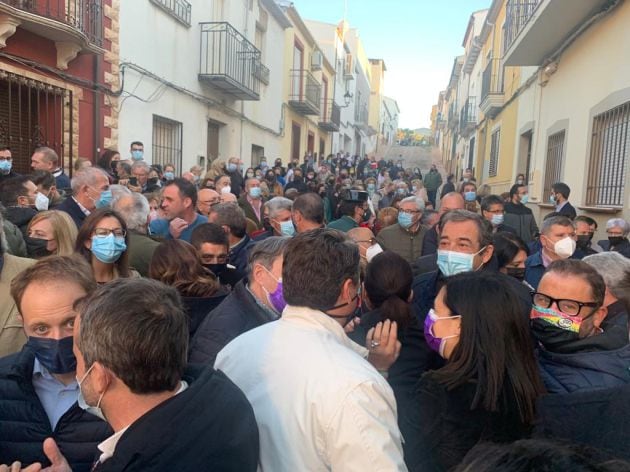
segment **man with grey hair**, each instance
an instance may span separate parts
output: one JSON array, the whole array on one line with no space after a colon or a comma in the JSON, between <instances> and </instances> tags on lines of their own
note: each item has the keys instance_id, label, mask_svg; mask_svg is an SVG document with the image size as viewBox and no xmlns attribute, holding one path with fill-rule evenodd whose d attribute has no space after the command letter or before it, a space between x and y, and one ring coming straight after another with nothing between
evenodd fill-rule
<instances>
[{"instance_id":1,"label":"man with grey hair","mask_svg":"<svg viewBox=\"0 0 630 472\"><path fill-rule=\"evenodd\" d=\"M425 205L424 200L415 196L404 198L399 204L398 223L387 227L380 231L377 238L378 241L385 250L389 250L398 254L410 263L416 260L421 255L422 251L423 240L428 229L422 225L421 220Z\"/></svg>"},{"instance_id":2,"label":"man with grey hair","mask_svg":"<svg viewBox=\"0 0 630 472\"><path fill-rule=\"evenodd\" d=\"M614 314L619 312L623 309L627 314L630 313L630 259L627 258L616 252L605 252L585 257L583 261L593 267L603 278L606 286L606 290L604 300L604 306L608 306L608 312L607 321L611 319Z\"/></svg>"},{"instance_id":3,"label":"man with grey hair","mask_svg":"<svg viewBox=\"0 0 630 472\"><path fill-rule=\"evenodd\" d=\"M283 256L288 238L278 237L270 237L252 245L249 254L248 273L247 278L238 282L225 300L207 316L198 329L191 343L190 362L213 365L218 352L233 339L245 332L261 325L279 319L285 304L282 289L282 274Z\"/></svg>"},{"instance_id":4,"label":"man with grey hair","mask_svg":"<svg viewBox=\"0 0 630 472\"><path fill-rule=\"evenodd\" d=\"M287 236L292 237L295 233L295 227L292 218L292 213L293 201L285 197L274 197L263 205L263 221L268 221L267 231L254 238L256 242L267 238L271 236Z\"/></svg>"},{"instance_id":5,"label":"man with grey hair","mask_svg":"<svg viewBox=\"0 0 630 472\"><path fill-rule=\"evenodd\" d=\"M247 224L245 215L242 209L235 203L220 203L212 207L208 218L208 222L217 224L222 227L228 237L229 243L229 249L228 262L244 274L247 269L247 260L248 246L251 240L249 236L246 232Z\"/></svg>"},{"instance_id":6,"label":"man with grey hair","mask_svg":"<svg viewBox=\"0 0 630 472\"><path fill-rule=\"evenodd\" d=\"M68 213L79 229L88 215L97 208L101 208L109 206L113 195L109 189L109 179L106 173L100 169L95 167L89 167L75 173L72 179L71 184L73 195L62 202L56 209Z\"/></svg>"},{"instance_id":7,"label":"man with grey hair","mask_svg":"<svg viewBox=\"0 0 630 472\"><path fill-rule=\"evenodd\" d=\"M144 195L124 189L130 192L126 195L122 195L112 201L112 209L118 212L126 223L128 230L130 243L128 248L129 256L129 265L135 269L144 277L148 277L149 267L152 256L159 243L148 236L148 228L150 208L148 201Z\"/></svg>"},{"instance_id":8,"label":"man with grey hair","mask_svg":"<svg viewBox=\"0 0 630 472\"><path fill-rule=\"evenodd\" d=\"M63 170L59 165L59 158L57 153L52 149L48 147L37 147L31 157L31 168L34 170L44 170L52 173L55 178L57 191L66 191L70 189L71 185L71 181L65 174Z\"/></svg>"},{"instance_id":9,"label":"man with grey hair","mask_svg":"<svg viewBox=\"0 0 630 472\"><path fill-rule=\"evenodd\" d=\"M149 174L152 170L144 160L134 161L131 167L132 177L127 185L130 190L141 193L150 193L159 190L160 188L159 184L149 182Z\"/></svg>"},{"instance_id":10,"label":"man with grey hair","mask_svg":"<svg viewBox=\"0 0 630 472\"><path fill-rule=\"evenodd\" d=\"M630 224L622 218L614 218L608 220L606 226L606 231L608 236L608 240L603 240L598 243L605 251L614 251L619 253L628 258L630 258L630 242L627 237L630 230Z\"/></svg>"}]
</instances>

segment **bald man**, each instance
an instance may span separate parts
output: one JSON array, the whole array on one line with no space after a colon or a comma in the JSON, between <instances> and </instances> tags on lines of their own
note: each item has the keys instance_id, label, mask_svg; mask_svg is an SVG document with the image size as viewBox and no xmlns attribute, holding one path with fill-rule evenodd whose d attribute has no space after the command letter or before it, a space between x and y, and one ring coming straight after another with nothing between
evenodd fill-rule
<instances>
[{"instance_id":1,"label":"bald man","mask_svg":"<svg viewBox=\"0 0 630 472\"><path fill-rule=\"evenodd\" d=\"M220 203L237 203L237 197L232 193L221 193L220 196Z\"/></svg>"},{"instance_id":2,"label":"bald man","mask_svg":"<svg viewBox=\"0 0 630 472\"><path fill-rule=\"evenodd\" d=\"M361 227L359 227L350 229L347 233L348 236L358 244L360 253L360 261L361 273L364 274L367 265L375 255L383 251L382 247L377 242L374 234L370 229Z\"/></svg>"},{"instance_id":3,"label":"bald man","mask_svg":"<svg viewBox=\"0 0 630 472\"><path fill-rule=\"evenodd\" d=\"M463 197L460 193L452 192L445 195L441 198L440 203L439 215L440 217L447 212L458 209L465 209L465 202ZM438 240L437 223L426 233L423 242L421 256L437 254Z\"/></svg>"},{"instance_id":4,"label":"bald man","mask_svg":"<svg viewBox=\"0 0 630 472\"><path fill-rule=\"evenodd\" d=\"M220 194L214 190L207 188L203 188L198 191L197 207L197 211L204 216L208 216L213 205L220 203Z\"/></svg>"}]
</instances>

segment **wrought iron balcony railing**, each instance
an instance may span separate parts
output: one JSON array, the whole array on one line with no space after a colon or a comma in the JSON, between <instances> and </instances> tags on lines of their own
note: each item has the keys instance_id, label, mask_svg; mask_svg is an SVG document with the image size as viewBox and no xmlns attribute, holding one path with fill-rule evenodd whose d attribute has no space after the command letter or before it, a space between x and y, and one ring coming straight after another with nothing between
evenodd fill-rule
<instances>
[{"instance_id":1,"label":"wrought iron balcony railing","mask_svg":"<svg viewBox=\"0 0 630 472\"><path fill-rule=\"evenodd\" d=\"M327 100L322 100L320 117L319 124L320 128L326 131L335 132L339 131L341 118L340 120L341 111L340 107L331 99Z\"/></svg>"},{"instance_id":2,"label":"wrought iron balcony railing","mask_svg":"<svg viewBox=\"0 0 630 472\"><path fill-rule=\"evenodd\" d=\"M191 26L191 4L185 0L149 0L153 3L160 7L167 13L172 16L178 21L187 26Z\"/></svg>"},{"instance_id":3,"label":"wrought iron balcony railing","mask_svg":"<svg viewBox=\"0 0 630 472\"><path fill-rule=\"evenodd\" d=\"M252 43L227 22L209 22L201 24L201 43L199 79L207 82L223 92L239 100L260 100L260 77L264 75L261 62L261 53Z\"/></svg>"},{"instance_id":4,"label":"wrought iron balcony railing","mask_svg":"<svg viewBox=\"0 0 630 472\"><path fill-rule=\"evenodd\" d=\"M532 17L542 0L509 0L507 4L506 19L504 29L504 51L507 51L514 42L522 30Z\"/></svg>"},{"instance_id":5,"label":"wrought iron balcony railing","mask_svg":"<svg viewBox=\"0 0 630 472\"><path fill-rule=\"evenodd\" d=\"M320 115L320 107L321 85L309 71L304 69L294 69L290 71L290 82L291 86L289 98L289 105L298 112L305 115Z\"/></svg>"},{"instance_id":6,"label":"wrought iron balcony railing","mask_svg":"<svg viewBox=\"0 0 630 472\"><path fill-rule=\"evenodd\" d=\"M0 5L5 4L11 7L36 15L60 22L75 29L84 35L90 43L100 47L103 42L103 4L102 0L1 0Z\"/></svg>"},{"instance_id":7,"label":"wrought iron balcony railing","mask_svg":"<svg viewBox=\"0 0 630 472\"><path fill-rule=\"evenodd\" d=\"M467 135L470 131L474 129L477 123L477 108L476 97L468 97L463 106L460 112L460 119L459 123L460 127L460 133L463 135Z\"/></svg>"}]
</instances>

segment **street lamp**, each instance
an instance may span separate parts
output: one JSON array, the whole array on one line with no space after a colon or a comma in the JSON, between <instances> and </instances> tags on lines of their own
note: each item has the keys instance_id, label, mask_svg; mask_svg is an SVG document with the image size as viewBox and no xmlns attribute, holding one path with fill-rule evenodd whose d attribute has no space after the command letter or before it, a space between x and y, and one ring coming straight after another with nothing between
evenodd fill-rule
<instances>
[{"instance_id":1,"label":"street lamp","mask_svg":"<svg viewBox=\"0 0 630 472\"><path fill-rule=\"evenodd\" d=\"M350 91L346 91L346 92L343 97L345 102L345 107L348 107L353 97L353 95Z\"/></svg>"}]
</instances>

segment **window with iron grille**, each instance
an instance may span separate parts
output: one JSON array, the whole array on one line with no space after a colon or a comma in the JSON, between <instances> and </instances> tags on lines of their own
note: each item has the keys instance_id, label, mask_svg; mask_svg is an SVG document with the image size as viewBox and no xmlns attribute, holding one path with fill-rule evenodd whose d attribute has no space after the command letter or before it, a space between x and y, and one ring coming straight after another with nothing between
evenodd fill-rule
<instances>
[{"instance_id":1,"label":"window with iron grille","mask_svg":"<svg viewBox=\"0 0 630 472\"><path fill-rule=\"evenodd\" d=\"M496 177L498 172L499 151L500 141L500 129L498 129L492 133L491 140L490 158L489 169L489 177Z\"/></svg>"},{"instance_id":2,"label":"window with iron grille","mask_svg":"<svg viewBox=\"0 0 630 472\"><path fill-rule=\"evenodd\" d=\"M630 132L629 128L630 114L630 101L622 105L594 117L593 125L586 197L586 204L592 206L610 206L623 207L625 185L630 149Z\"/></svg>"},{"instance_id":3,"label":"window with iron grille","mask_svg":"<svg viewBox=\"0 0 630 472\"><path fill-rule=\"evenodd\" d=\"M149 0L181 23L187 26L191 26L191 4L185 0Z\"/></svg>"},{"instance_id":4,"label":"window with iron grille","mask_svg":"<svg viewBox=\"0 0 630 472\"><path fill-rule=\"evenodd\" d=\"M159 164L163 167L167 164L173 164L176 169L176 174L181 174L182 168L182 138L183 124L179 122L155 115L153 115L153 130L152 153L152 164Z\"/></svg>"},{"instance_id":5,"label":"window with iron grille","mask_svg":"<svg viewBox=\"0 0 630 472\"><path fill-rule=\"evenodd\" d=\"M561 181L562 170L564 157L565 129L548 137L547 156L545 170L545 175L543 191L543 202L548 202L551 194L551 188L554 183Z\"/></svg>"}]
</instances>

